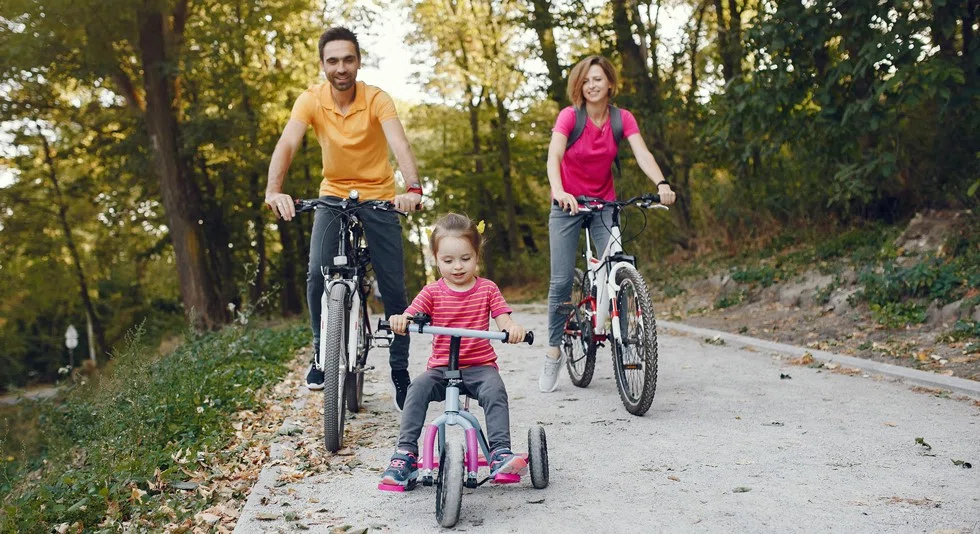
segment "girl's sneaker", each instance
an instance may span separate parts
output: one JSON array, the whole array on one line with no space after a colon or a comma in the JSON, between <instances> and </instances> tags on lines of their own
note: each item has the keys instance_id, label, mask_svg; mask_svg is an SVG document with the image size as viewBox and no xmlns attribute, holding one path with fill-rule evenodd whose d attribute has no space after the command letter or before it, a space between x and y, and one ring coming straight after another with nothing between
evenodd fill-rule
<instances>
[{"instance_id":1,"label":"girl's sneaker","mask_svg":"<svg viewBox=\"0 0 980 534\"><path fill-rule=\"evenodd\" d=\"M499 474L520 474L526 470L528 464L526 460L523 456L515 454L508 448L501 447L492 452L490 457L489 466L491 470L490 476L493 477Z\"/></svg>"},{"instance_id":2,"label":"girl's sneaker","mask_svg":"<svg viewBox=\"0 0 980 534\"><path fill-rule=\"evenodd\" d=\"M389 465L382 475L381 484L397 486L401 486L408 490L414 489L417 483L418 474L417 459L416 455L405 451L397 451L391 458Z\"/></svg>"}]
</instances>

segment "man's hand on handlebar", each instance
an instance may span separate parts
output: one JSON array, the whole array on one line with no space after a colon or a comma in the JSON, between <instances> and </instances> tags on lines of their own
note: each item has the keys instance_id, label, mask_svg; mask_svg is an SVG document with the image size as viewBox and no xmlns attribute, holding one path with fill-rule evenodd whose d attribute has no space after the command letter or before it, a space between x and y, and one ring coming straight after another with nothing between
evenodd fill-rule
<instances>
[{"instance_id":1,"label":"man's hand on handlebar","mask_svg":"<svg viewBox=\"0 0 980 534\"><path fill-rule=\"evenodd\" d=\"M393 203L398 210L407 213L415 212L420 207L422 196L416 193L404 193L395 196Z\"/></svg>"},{"instance_id":2,"label":"man's hand on handlebar","mask_svg":"<svg viewBox=\"0 0 980 534\"><path fill-rule=\"evenodd\" d=\"M294 201L291 196L283 193L275 193L267 192L265 200L266 204L278 218L288 221L292 220L296 214Z\"/></svg>"},{"instance_id":3,"label":"man's hand on handlebar","mask_svg":"<svg viewBox=\"0 0 980 534\"><path fill-rule=\"evenodd\" d=\"M392 332L398 335L405 335L407 332L407 327L412 316L407 314L402 314L398 315L391 315L388 320Z\"/></svg>"},{"instance_id":4,"label":"man's hand on handlebar","mask_svg":"<svg viewBox=\"0 0 980 534\"><path fill-rule=\"evenodd\" d=\"M578 208L579 204L575 197L569 193L563 191L560 193L553 195L555 200L563 211L568 211L571 215L575 215L579 210Z\"/></svg>"}]
</instances>

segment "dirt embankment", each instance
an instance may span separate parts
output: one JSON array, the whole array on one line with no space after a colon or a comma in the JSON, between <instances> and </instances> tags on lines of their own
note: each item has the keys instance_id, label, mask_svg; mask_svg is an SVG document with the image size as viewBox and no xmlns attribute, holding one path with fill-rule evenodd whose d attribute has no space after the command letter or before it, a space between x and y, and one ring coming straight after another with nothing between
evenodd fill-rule
<instances>
[{"instance_id":1,"label":"dirt embankment","mask_svg":"<svg viewBox=\"0 0 980 534\"><path fill-rule=\"evenodd\" d=\"M847 264L832 275L813 267L790 279L770 285L738 283L728 272L680 284L683 291L675 296L657 295L661 316L699 326L830 351L980 381L980 342L976 338L950 335L958 320L970 323L980 322L980 304L969 289L965 298L947 304L937 300L918 303L926 308L924 322L890 328L879 324L867 303L859 297L863 288L858 272L870 266ZM899 253L896 264L907 267L913 266L927 256L941 257L952 253L944 249L948 236L962 230L967 218L961 213L931 212L916 216L893 244Z\"/></svg>"}]
</instances>

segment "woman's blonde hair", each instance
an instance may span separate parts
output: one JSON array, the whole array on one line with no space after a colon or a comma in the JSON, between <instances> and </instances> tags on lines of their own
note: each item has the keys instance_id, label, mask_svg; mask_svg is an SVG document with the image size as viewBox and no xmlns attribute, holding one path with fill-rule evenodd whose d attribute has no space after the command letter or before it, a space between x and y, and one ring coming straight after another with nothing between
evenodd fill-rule
<instances>
[{"instance_id":1,"label":"woman's blonde hair","mask_svg":"<svg viewBox=\"0 0 980 534\"><path fill-rule=\"evenodd\" d=\"M598 55L591 55L577 63L570 72L567 90L567 95L569 100L576 107L581 107L584 103L583 88L589 69L593 65L598 65L603 71L610 83L609 98L613 98L616 94L618 82L617 74L611 62L605 57Z\"/></svg>"}]
</instances>

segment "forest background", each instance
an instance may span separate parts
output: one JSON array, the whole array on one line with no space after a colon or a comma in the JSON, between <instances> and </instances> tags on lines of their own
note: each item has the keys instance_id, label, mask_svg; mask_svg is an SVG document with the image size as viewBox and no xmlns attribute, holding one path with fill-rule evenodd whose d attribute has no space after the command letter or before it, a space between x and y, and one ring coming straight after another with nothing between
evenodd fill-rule
<instances>
[{"instance_id":1,"label":"forest background","mask_svg":"<svg viewBox=\"0 0 980 534\"><path fill-rule=\"evenodd\" d=\"M319 78L315 40L326 26L344 23L371 41L395 12L409 30L404 46L418 64L420 98L398 104L423 176L428 209L407 219L405 239L409 294L429 278L421 242L433 218L449 208L488 222L485 274L513 292L540 299L547 289L549 189L543 166L552 124L565 99L566 76L573 62L593 52L610 56L621 70L621 92L615 103L635 113L645 139L680 198L675 209L627 229L639 261L662 291L669 282L659 273L708 253L735 254L795 235L845 235L852 229L896 225L925 209L963 210L975 220L980 179L980 55L977 37L979 0L629 0L602 2L543 0L320 2L296 0L7 0L0 5L0 120L4 138L0 167L0 389L55 379L68 360L65 327L90 323L95 356L102 364L136 324L154 337L192 326L209 330L248 316L264 301L263 315L297 316L305 313L305 282L310 222L277 223L262 202L269 157L297 95ZM320 150L311 134L291 168L286 191L297 197L314 197L320 173ZM974 267L911 289L928 294L942 281L946 300L977 298L980 281ZM650 190L623 143L625 169L616 189L624 197ZM919 305L884 300L893 317L915 318ZM369 66L383 53L368 47L362 51ZM979 257L975 238L961 251ZM953 260L934 257L934 273ZM79 326L82 348L90 341L86 327Z\"/></svg>"}]
</instances>

